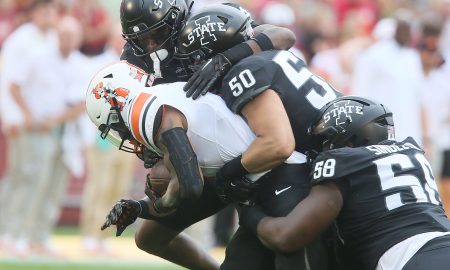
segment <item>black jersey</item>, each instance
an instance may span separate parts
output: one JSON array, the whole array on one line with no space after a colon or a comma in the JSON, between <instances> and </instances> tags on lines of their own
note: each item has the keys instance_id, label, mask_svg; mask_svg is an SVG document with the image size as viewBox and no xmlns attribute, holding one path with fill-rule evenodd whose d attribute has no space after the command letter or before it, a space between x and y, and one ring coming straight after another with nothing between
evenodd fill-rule
<instances>
[{"instance_id":1,"label":"black jersey","mask_svg":"<svg viewBox=\"0 0 450 270\"><path fill-rule=\"evenodd\" d=\"M272 50L253 55L242 60L232 68L224 78L220 91L228 107L235 113L240 113L241 109L251 100L264 91L268 89L272 89L278 93L286 110L288 116L294 133L296 144L296 150L302 152L309 149L318 143L316 138L307 135L308 128L320 117L320 109L328 102L342 95L322 79L311 72L303 61L287 51L282 51Z\"/></svg>"},{"instance_id":2,"label":"black jersey","mask_svg":"<svg viewBox=\"0 0 450 270\"><path fill-rule=\"evenodd\" d=\"M424 156L422 151L411 137L404 141L386 144L355 148L343 148L327 151L320 154L314 162L311 180L313 185L335 180L342 191L344 202L343 207L337 218L337 225L343 244L345 254L350 254L354 263L361 265L366 269L375 269L379 259L387 250L396 244L412 236L422 233L434 231L450 231L450 221L446 218L436 187L430 165Z\"/></svg>"},{"instance_id":3,"label":"black jersey","mask_svg":"<svg viewBox=\"0 0 450 270\"><path fill-rule=\"evenodd\" d=\"M194 66L194 62L190 59L180 59L175 57L166 65L161 67L162 78L155 78L152 84L155 85L165 83L171 83L176 82L187 81L193 74L195 70ZM154 74L153 62L149 55L143 56L136 56L132 47L128 42L126 42L121 53L120 60L124 60L142 69L146 72L150 74ZM250 23L253 28L259 26L254 21L251 16L249 12L239 5L232 3L222 3L223 5L227 5L238 9L249 17L250 17ZM202 12L209 12L206 10Z\"/></svg>"}]
</instances>

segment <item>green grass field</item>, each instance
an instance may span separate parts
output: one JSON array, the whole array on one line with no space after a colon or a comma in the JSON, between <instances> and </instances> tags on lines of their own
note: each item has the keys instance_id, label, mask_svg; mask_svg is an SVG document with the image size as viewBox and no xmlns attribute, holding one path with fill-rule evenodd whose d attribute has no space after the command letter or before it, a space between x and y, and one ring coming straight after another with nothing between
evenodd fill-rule
<instances>
[{"instance_id":1,"label":"green grass field","mask_svg":"<svg viewBox=\"0 0 450 270\"><path fill-rule=\"evenodd\" d=\"M0 259L0 269L3 270L117 270L158 270L179 270L186 269L181 267L171 266L164 266L156 264L136 264L136 265L129 263L101 263L103 262L95 263L88 263L66 262L13 262L9 261L3 262Z\"/></svg>"},{"instance_id":2,"label":"green grass field","mask_svg":"<svg viewBox=\"0 0 450 270\"><path fill-rule=\"evenodd\" d=\"M5 255L0 249L0 270L187 270L156 257L144 253L135 246L134 239L134 228L127 229L120 238L110 237L111 245L116 252L120 251L117 256L109 257L90 257L79 251L81 242L79 228L72 226L66 227L57 227L52 237L56 246L61 247L66 256L63 258L53 258L34 255L25 258L21 258ZM221 256L224 252L220 250L214 252L218 261L222 260Z\"/></svg>"},{"instance_id":3,"label":"green grass field","mask_svg":"<svg viewBox=\"0 0 450 270\"><path fill-rule=\"evenodd\" d=\"M78 260L73 258L67 259L50 259L37 257L24 259L2 256L0 251L0 270L181 270L186 269L168 263L152 262L142 260L135 262L129 258L124 261L118 258L104 259L106 258L91 259L90 257L87 262L85 257ZM79 228L74 226L62 226L55 229L54 234L58 237L75 237L80 235ZM129 239L133 242L134 230L130 229L125 231L121 238L122 239Z\"/></svg>"}]
</instances>

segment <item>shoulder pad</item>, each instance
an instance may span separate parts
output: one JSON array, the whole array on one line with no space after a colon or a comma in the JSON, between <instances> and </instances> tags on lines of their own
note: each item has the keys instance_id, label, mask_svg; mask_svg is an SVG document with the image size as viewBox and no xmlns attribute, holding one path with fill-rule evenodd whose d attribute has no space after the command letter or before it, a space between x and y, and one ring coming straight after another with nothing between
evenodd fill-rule
<instances>
[{"instance_id":1,"label":"shoulder pad","mask_svg":"<svg viewBox=\"0 0 450 270\"><path fill-rule=\"evenodd\" d=\"M407 137L405 140L398 144L402 144L414 149L420 152L425 153L425 152L419 145L412 137Z\"/></svg>"},{"instance_id":2,"label":"shoulder pad","mask_svg":"<svg viewBox=\"0 0 450 270\"><path fill-rule=\"evenodd\" d=\"M141 143L151 150L161 155L163 153L160 149L156 147L154 140L153 134L156 132L154 123L159 110L162 105L156 95L149 94L151 93L142 92L135 97L131 103L128 110L128 120L129 128L134 138Z\"/></svg>"},{"instance_id":3,"label":"shoulder pad","mask_svg":"<svg viewBox=\"0 0 450 270\"><path fill-rule=\"evenodd\" d=\"M270 59L263 58L260 54L256 54L244 59L230 69L230 70L224 78L221 85L220 92L228 107L235 113L240 113L241 109L250 101L264 91L271 88L273 82L279 69L276 63L270 61Z\"/></svg>"},{"instance_id":4,"label":"shoulder pad","mask_svg":"<svg viewBox=\"0 0 450 270\"><path fill-rule=\"evenodd\" d=\"M322 152L314 161L310 177L313 185L326 181L339 179L363 169L371 165L371 160L374 159L373 155L367 149L360 147L362 148L341 148Z\"/></svg>"}]
</instances>

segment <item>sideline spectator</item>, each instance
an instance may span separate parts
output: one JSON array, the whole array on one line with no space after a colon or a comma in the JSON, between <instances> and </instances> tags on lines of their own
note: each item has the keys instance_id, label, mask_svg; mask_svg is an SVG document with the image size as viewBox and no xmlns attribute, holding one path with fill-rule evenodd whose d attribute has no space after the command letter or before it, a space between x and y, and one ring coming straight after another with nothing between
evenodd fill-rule
<instances>
[{"instance_id":1,"label":"sideline spectator","mask_svg":"<svg viewBox=\"0 0 450 270\"><path fill-rule=\"evenodd\" d=\"M104 221L105 216L115 202L126 195L130 188L133 180L134 157L126 152L118 151L107 141L100 138L98 130L94 128L87 117L83 125L86 141L87 177L83 192L80 224L82 236L82 246L84 251L90 255L110 255L114 254L106 240L110 234L106 231L102 231L99 229ZM125 42L122 37L121 26L118 24L112 27L106 51L89 59L90 62L88 67L93 75L103 67L109 64L119 61L121 51Z\"/></svg>"},{"instance_id":2,"label":"sideline spectator","mask_svg":"<svg viewBox=\"0 0 450 270\"><path fill-rule=\"evenodd\" d=\"M396 136L399 141L403 140L408 136L412 136L418 143L426 148L423 144L423 137L426 133L426 127L424 124L424 112L420 95L421 88L424 82L424 75L422 69L420 57L417 51L410 47L411 41L411 27L410 23L413 19L408 17L407 19L400 18L396 20L396 29L394 37L378 41L360 54L358 58L354 69L352 91L356 95L370 97L375 99L385 104L393 111L396 128Z\"/></svg>"},{"instance_id":3,"label":"sideline spectator","mask_svg":"<svg viewBox=\"0 0 450 270\"><path fill-rule=\"evenodd\" d=\"M436 176L441 198L448 217L450 214L450 65L447 61L447 63L431 71L427 77L423 89L423 97L428 113L430 136L432 145L434 152L432 164L437 174Z\"/></svg>"},{"instance_id":4,"label":"sideline spectator","mask_svg":"<svg viewBox=\"0 0 450 270\"><path fill-rule=\"evenodd\" d=\"M36 173L41 170L36 165L40 159L30 155L32 142L28 135L33 134L34 116L28 103L33 100L29 95L25 97L21 95L23 88L28 88L32 86L32 81L21 85L23 69L27 68L28 62L33 54L48 47L56 48L56 35L52 28L56 19L56 9L52 0L35 0L30 8L31 21L24 24L12 33L5 41L2 47L2 55L3 65L0 92L0 104L3 132L7 138L8 148L7 158L8 162L7 175L1 184L0 205L0 246L19 255L25 255L29 248L28 239L20 238L20 230L26 215L16 213L25 213L30 209L27 200L34 192L35 188L32 184L35 179ZM37 103L39 97L32 102ZM29 46L31 41L34 46Z\"/></svg>"},{"instance_id":5,"label":"sideline spectator","mask_svg":"<svg viewBox=\"0 0 450 270\"><path fill-rule=\"evenodd\" d=\"M99 5L97 0L79 0L74 2L71 11L71 15L77 18L82 24L84 36L83 37L83 42L80 51L86 55L91 56L103 53L107 42L110 28L110 23L107 11L100 5Z\"/></svg>"},{"instance_id":6,"label":"sideline spectator","mask_svg":"<svg viewBox=\"0 0 450 270\"><path fill-rule=\"evenodd\" d=\"M7 36L14 30L18 23L17 21L18 11L13 0L3 0L1 1L0 2L0 48Z\"/></svg>"},{"instance_id":7,"label":"sideline spectator","mask_svg":"<svg viewBox=\"0 0 450 270\"><path fill-rule=\"evenodd\" d=\"M28 209L22 213L26 219L20 228L22 237L30 241L32 252L39 254L54 256L62 255L49 239L59 217L68 180L68 169L74 174L83 174L83 168L75 167L74 156L69 155L80 155L81 149L75 152L73 147L80 144L76 130L70 129L70 121L76 119L84 110L84 104L81 95L77 94L85 87L86 77L83 72L85 64L85 57L78 51L82 38L82 29L76 18L66 16L59 19L57 26L58 44L56 49L50 48L38 52L31 60L28 69L23 69L21 79L23 84L30 84L22 92L33 111L34 128L27 136L31 144L29 154L35 164L33 183L33 193L26 198ZM72 134L72 138L67 144L67 134ZM44 62L51 70L41 68Z\"/></svg>"}]
</instances>

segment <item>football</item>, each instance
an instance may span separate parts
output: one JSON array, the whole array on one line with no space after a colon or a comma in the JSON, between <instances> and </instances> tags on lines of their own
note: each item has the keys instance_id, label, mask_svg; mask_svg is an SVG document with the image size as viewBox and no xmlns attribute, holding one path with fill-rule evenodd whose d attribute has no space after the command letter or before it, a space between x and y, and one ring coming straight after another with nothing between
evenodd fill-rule
<instances>
[{"instance_id":1,"label":"football","mask_svg":"<svg viewBox=\"0 0 450 270\"><path fill-rule=\"evenodd\" d=\"M150 170L149 175L150 180L149 180L152 188L155 192L162 196L166 191L168 185L171 178L171 176L170 172L165 165L164 166L163 160L159 160Z\"/></svg>"}]
</instances>

